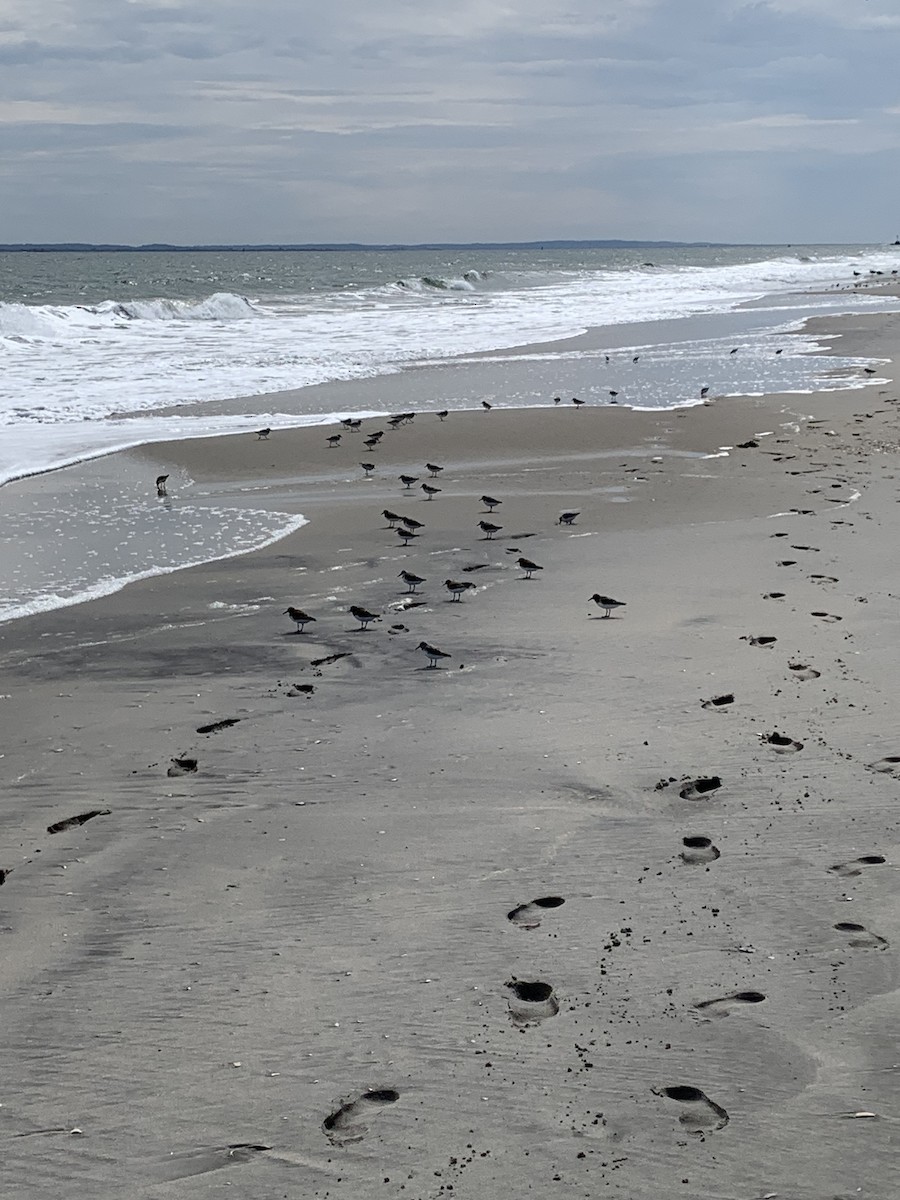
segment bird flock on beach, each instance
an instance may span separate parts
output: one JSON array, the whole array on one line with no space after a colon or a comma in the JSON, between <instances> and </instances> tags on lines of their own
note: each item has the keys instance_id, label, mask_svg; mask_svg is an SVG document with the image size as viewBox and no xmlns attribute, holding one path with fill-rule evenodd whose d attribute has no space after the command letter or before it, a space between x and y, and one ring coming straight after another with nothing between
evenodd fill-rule
<instances>
[{"instance_id":1,"label":"bird flock on beach","mask_svg":"<svg viewBox=\"0 0 900 1200\"><path fill-rule=\"evenodd\" d=\"M404 473L398 477L404 494L411 494L416 484L429 503L441 495L444 489L432 481L440 479L445 469L444 465L429 461L423 465L428 477ZM414 543L425 527L424 522L385 507L381 513L404 547ZM340 448L346 435L362 434L363 418L346 417L340 420L341 430L325 436L328 449ZM295 625L297 634L303 634L318 618L299 607L290 604L283 612ZM451 602L459 602L466 593L478 591L474 582L447 579L443 583ZM603 610L603 619L609 619L618 610L626 606L624 602L600 593L594 593L588 600ZM348 611L359 622L358 631L363 632L382 616L363 606L352 605ZM419 595L418 589L428 583L427 578L403 569L397 577L406 585L406 594ZM484 541L491 541L503 531L503 526L482 516L476 523ZM428 658L430 669L451 656L422 640L418 647ZM532 580L544 567L523 555L516 560L525 580ZM416 412L403 412L384 418L384 424L391 430L413 423ZM374 429L362 438L362 444L369 453L376 451L385 435L385 429ZM503 499L485 494L480 499L488 518L503 505ZM557 525L572 526L581 510L569 509L558 514ZM377 468L375 460L367 459L358 461L365 479L373 478ZM156 478L157 497L166 499L168 474ZM257 441L268 441L273 429L266 426L256 431ZM699 400L709 403L710 385L699 388ZM620 391L616 389L608 389L608 404L617 404ZM570 403L577 409L588 403L583 398L573 396ZM480 400L481 409L489 413L495 405L487 400ZM449 410L441 409L435 415L442 424L449 415ZM556 395L551 402L556 407L562 403L562 396ZM729 356L737 355L741 347L735 346L728 351ZM632 364L638 364L642 355L631 355ZM611 355L604 354L605 363L611 363ZM784 348L777 348L774 353L781 354Z\"/></svg>"},{"instance_id":2,"label":"bird flock on beach","mask_svg":"<svg viewBox=\"0 0 900 1200\"><path fill-rule=\"evenodd\" d=\"M394 531L399 542L408 547L425 529L425 522L390 508L385 508L380 511L388 530ZM423 475L402 473L398 478L402 495L410 495L417 483L426 501L433 501L444 490L421 479ZM477 593L476 584L470 580L447 578L441 583L450 603L460 603L464 597ZM354 632L363 633L384 614L364 605L352 604L347 611L358 623ZM427 577L405 568L396 576L403 586L402 596L421 596L420 589L428 584ZM282 612L295 626L295 633L304 634L308 626L316 623L317 617L303 608L291 604ZM435 669L453 655L422 639L416 648L428 659L427 669ZM482 516L474 523L483 541L492 541L503 532L503 526ZM604 619L625 606L624 602L595 592L589 600L603 610ZM524 580L532 580L544 569L543 565L520 554L515 560ZM493 515L504 503L502 498L483 493L480 499L483 514ZM565 509L557 515L556 524L562 527L572 527L580 514L580 509ZM403 413L387 418L384 423L391 429L414 421L416 413ZM428 461L424 465L428 480L440 478L445 470L444 464ZM345 432L362 433L362 418L345 418L340 422ZM364 444L373 450L380 442L385 430L376 429L364 438ZM326 444L329 449L341 446L344 433L327 434ZM378 464L364 460L360 465L366 478L371 478ZM446 409L435 414L442 423L449 414ZM481 405L486 411L494 406L485 400ZM260 431L268 435L272 430Z\"/></svg>"}]
</instances>

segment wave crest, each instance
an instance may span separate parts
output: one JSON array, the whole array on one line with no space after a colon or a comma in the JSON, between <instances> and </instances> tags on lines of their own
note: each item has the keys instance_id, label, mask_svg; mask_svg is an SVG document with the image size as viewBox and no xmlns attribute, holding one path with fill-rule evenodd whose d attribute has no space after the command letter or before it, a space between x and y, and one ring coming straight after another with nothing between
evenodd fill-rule
<instances>
[{"instance_id":1,"label":"wave crest","mask_svg":"<svg viewBox=\"0 0 900 1200\"><path fill-rule=\"evenodd\" d=\"M93 329L122 327L127 321L231 321L251 318L260 314L248 298L230 293L216 293L201 300L181 300L167 297L124 301L109 300L93 306L28 305L19 303L0 303L0 337L20 341L35 338L57 339Z\"/></svg>"}]
</instances>

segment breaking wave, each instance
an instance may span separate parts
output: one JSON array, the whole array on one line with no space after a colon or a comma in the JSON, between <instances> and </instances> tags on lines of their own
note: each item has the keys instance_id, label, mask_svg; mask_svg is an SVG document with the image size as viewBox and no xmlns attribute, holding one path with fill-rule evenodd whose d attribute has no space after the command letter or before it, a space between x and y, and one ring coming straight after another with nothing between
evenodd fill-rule
<instances>
[{"instance_id":1,"label":"breaking wave","mask_svg":"<svg viewBox=\"0 0 900 1200\"><path fill-rule=\"evenodd\" d=\"M96 305L28 305L16 303L0 303L0 337L21 340L40 338L57 340L73 333L83 337L86 331L120 327L131 321L231 321L253 318L260 315L260 311L248 298L230 293L216 293L200 300L184 300L167 297L124 301L109 300Z\"/></svg>"}]
</instances>

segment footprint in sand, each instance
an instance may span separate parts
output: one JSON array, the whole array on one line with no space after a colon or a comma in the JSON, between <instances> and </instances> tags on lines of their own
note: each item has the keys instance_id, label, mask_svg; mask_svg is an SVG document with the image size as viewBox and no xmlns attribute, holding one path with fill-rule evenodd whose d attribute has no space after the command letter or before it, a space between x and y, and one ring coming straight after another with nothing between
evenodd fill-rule
<instances>
[{"instance_id":1,"label":"footprint in sand","mask_svg":"<svg viewBox=\"0 0 900 1200\"><path fill-rule=\"evenodd\" d=\"M760 735L762 741L770 746L776 753L785 754L795 753L803 749L803 743L794 740L787 736L777 732Z\"/></svg>"},{"instance_id":2,"label":"footprint in sand","mask_svg":"<svg viewBox=\"0 0 900 1200\"><path fill-rule=\"evenodd\" d=\"M889 774L895 778L900 778L900 755L889 755L869 765L868 769L874 772L880 773Z\"/></svg>"},{"instance_id":3,"label":"footprint in sand","mask_svg":"<svg viewBox=\"0 0 900 1200\"><path fill-rule=\"evenodd\" d=\"M687 781L681 787L679 791L680 798L687 800L696 800L719 789L722 785L721 777L702 777Z\"/></svg>"},{"instance_id":4,"label":"footprint in sand","mask_svg":"<svg viewBox=\"0 0 900 1200\"><path fill-rule=\"evenodd\" d=\"M546 910L558 908L565 903L565 898L557 896L544 896L524 904L519 905L507 914L508 920L522 929L533 930L540 926L543 914Z\"/></svg>"},{"instance_id":5,"label":"footprint in sand","mask_svg":"<svg viewBox=\"0 0 900 1200\"><path fill-rule=\"evenodd\" d=\"M380 1109L399 1100L401 1094L393 1088L367 1090L355 1098L342 1104L324 1119L322 1129L332 1143L342 1145L361 1141L368 1132L367 1121L377 1115Z\"/></svg>"},{"instance_id":6,"label":"footprint in sand","mask_svg":"<svg viewBox=\"0 0 900 1200\"><path fill-rule=\"evenodd\" d=\"M843 617L823 611L813 611L810 615L831 623L842 621Z\"/></svg>"},{"instance_id":7,"label":"footprint in sand","mask_svg":"<svg viewBox=\"0 0 900 1200\"><path fill-rule=\"evenodd\" d=\"M887 860L884 856L875 854L861 856L847 862L835 864L827 870L843 878L858 877L867 866L884 864Z\"/></svg>"},{"instance_id":8,"label":"footprint in sand","mask_svg":"<svg viewBox=\"0 0 900 1200\"><path fill-rule=\"evenodd\" d=\"M705 865L718 859L721 853L709 837L700 835L691 835L683 838L682 843L684 848L681 852L680 857L687 865Z\"/></svg>"},{"instance_id":9,"label":"footprint in sand","mask_svg":"<svg viewBox=\"0 0 900 1200\"><path fill-rule=\"evenodd\" d=\"M198 759L191 757L181 757L171 759L171 764L167 770L167 776L174 777L197 772L198 768Z\"/></svg>"},{"instance_id":10,"label":"footprint in sand","mask_svg":"<svg viewBox=\"0 0 900 1200\"><path fill-rule=\"evenodd\" d=\"M832 927L837 931L847 936L849 946L859 948L886 948L889 944L887 940L871 931L861 924L853 922L838 922Z\"/></svg>"},{"instance_id":11,"label":"footprint in sand","mask_svg":"<svg viewBox=\"0 0 900 1200\"><path fill-rule=\"evenodd\" d=\"M705 1011L711 1015L720 1016L725 1016L746 1006L758 1005L767 999L764 993L754 990L745 990L722 997L698 1002L694 1007L698 1010Z\"/></svg>"},{"instance_id":12,"label":"footprint in sand","mask_svg":"<svg viewBox=\"0 0 900 1200\"><path fill-rule=\"evenodd\" d=\"M789 663L788 667L794 674L797 679L804 681L815 679L820 677L821 673L809 665L800 663Z\"/></svg>"},{"instance_id":13,"label":"footprint in sand","mask_svg":"<svg viewBox=\"0 0 900 1200\"><path fill-rule=\"evenodd\" d=\"M701 702L701 707L706 710L714 710L726 707L734 703L734 694L730 693L713 697Z\"/></svg>"},{"instance_id":14,"label":"footprint in sand","mask_svg":"<svg viewBox=\"0 0 900 1200\"><path fill-rule=\"evenodd\" d=\"M745 641L750 645L755 647L766 648L770 647L777 642L777 637L770 635L753 636L745 635L739 639Z\"/></svg>"},{"instance_id":15,"label":"footprint in sand","mask_svg":"<svg viewBox=\"0 0 900 1200\"><path fill-rule=\"evenodd\" d=\"M512 994L508 1001L510 1017L514 1025L521 1026L537 1023L554 1016L559 1012L559 1004L551 984L541 981L523 981L512 979L505 986L511 990Z\"/></svg>"},{"instance_id":16,"label":"footprint in sand","mask_svg":"<svg viewBox=\"0 0 900 1200\"><path fill-rule=\"evenodd\" d=\"M75 827L82 825L98 816L111 815L111 810L107 809L93 809L59 821L52 824L47 827L47 833L52 835L63 832Z\"/></svg>"},{"instance_id":17,"label":"footprint in sand","mask_svg":"<svg viewBox=\"0 0 900 1200\"><path fill-rule=\"evenodd\" d=\"M797 560L781 560L776 562L776 566L781 568L790 567L797 564Z\"/></svg>"},{"instance_id":18,"label":"footprint in sand","mask_svg":"<svg viewBox=\"0 0 900 1200\"><path fill-rule=\"evenodd\" d=\"M231 727L240 722L240 718L225 718L197 728L196 732L199 734L210 734Z\"/></svg>"},{"instance_id":19,"label":"footprint in sand","mask_svg":"<svg viewBox=\"0 0 900 1200\"><path fill-rule=\"evenodd\" d=\"M799 545L791 544L791 548L798 551L811 552L820 552L820 548L815 547L807 545Z\"/></svg>"},{"instance_id":20,"label":"footprint in sand","mask_svg":"<svg viewBox=\"0 0 900 1200\"><path fill-rule=\"evenodd\" d=\"M770 537L775 538L782 538L790 535L786 532L776 532L772 534L771 533Z\"/></svg>"},{"instance_id":21,"label":"footprint in sand","mask_svg":"<svg viewBox=\"0 0 900 1200\"><path fill-rule=\"evenodd\" d=\"M822 574L810 574L809 578L820 583L838 583L838 578Z\"/></svg>"},{"instance_id":22,"label":"footprint in sand","mask_svg":"<svg viewBox=\"0 0 900 1200\"><path fill-rule=\"evenodd\" d=\"M693 1086L678 1085L651 1090L656 1094L671 1100L680 1105L682 1109L678 1121L691 1133L699 1135L724 1128L730 1120L727 1111L713 1101L701 1090Z\"/></svg>"},{"instance_id":23,"label":"footprint in sand","mask_svg":"<svg viewBox=\"0 0 900 1200\"><path fill-rule=\"evenodd\" d=\"M770 592L763 595L763 599L770 600L779 600L784 599L786 594L782 592Z\"/></svg>"},{"instance_id":24,"label":"footprint in sand","mask_svg":"<svg viewBox=\"0 0 900 1200\"><path fill-rule=\"evenodd\" d=\"M227 1167L248 1163L260 1155L272 1149L269 1145L254 1143L238 1143L225 1146L202 1148L172 1156L163 1166L161 1177L163 1181L172 1181L215 1171Z\"/></svg>"}]
</instances>

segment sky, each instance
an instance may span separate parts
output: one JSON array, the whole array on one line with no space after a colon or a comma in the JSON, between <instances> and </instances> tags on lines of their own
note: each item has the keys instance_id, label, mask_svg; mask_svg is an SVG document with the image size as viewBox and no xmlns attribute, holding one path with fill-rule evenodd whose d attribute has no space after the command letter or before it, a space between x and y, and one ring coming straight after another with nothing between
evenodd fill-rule
<instances>
[{"instance_id":1,"label":"sky","mask_svg":"<svg viewBox=\"0 0 900 1200\"><path fill-rule=\"evenodd\" d=\"M609 238L770 243L883 242L900 234L900 74L900 1L892 0L395 0L4 0L0 8L0 242L250 243L470 241Z\"/></svg>"}]
</instances>

